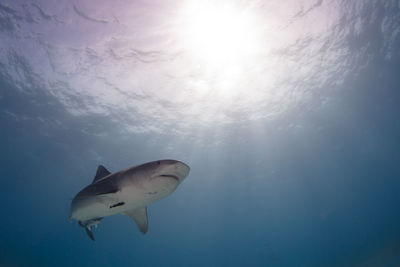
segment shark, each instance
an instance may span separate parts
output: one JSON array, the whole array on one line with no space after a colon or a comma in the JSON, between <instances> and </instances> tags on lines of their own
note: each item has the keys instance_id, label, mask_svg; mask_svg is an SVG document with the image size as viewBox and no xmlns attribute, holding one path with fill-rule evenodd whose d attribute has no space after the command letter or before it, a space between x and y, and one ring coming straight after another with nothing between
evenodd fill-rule
<instances>
[{"instance_id":1,"label":"shark","mask_svg":"<svg viewBox=\"0 0 400 267\"><path fill-rule=\"evenodd\" d=\"M181 161L168 159L149 162L113 173L109 172L104 166L99 165L92 183L82 189L72 200L70 210L70 220L77 220L79 225L83 227L90 239L94 241L93 227L97 227L99 222L105 217L117 214L123 214L128 216L135 221L140 231L144 234L148 231L148 225L147 206L171 194L188 175L190 171L190 167Z\"/></svg>"}]
</instances>

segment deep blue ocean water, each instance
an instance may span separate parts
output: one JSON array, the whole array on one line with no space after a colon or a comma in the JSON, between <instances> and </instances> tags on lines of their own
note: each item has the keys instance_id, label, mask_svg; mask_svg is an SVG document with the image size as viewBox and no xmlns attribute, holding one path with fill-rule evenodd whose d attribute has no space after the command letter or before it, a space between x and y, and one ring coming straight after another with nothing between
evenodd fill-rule
<instances>
[{"instance_id":1,"label":"deep blue ocean water","mask_svg":"<svg viewBox=\"0 0 400 267\"><path fill-rule=\"evenodd\" d=\"M214 2L199 2L191 9L186 7L190 1L14 1L2 0L0 6L0 266L400 266L400 1L311 1L229 1L220 6ZM78 191L91 182L100 163L113 172L145 162L165 158L179 159L191 166L191 173L172 195L148 207L149 232L142 236L132 220L122 214L104 218L95 231L96 242L91 241L77 223L68 221L71 200ZM246 28L241 32L241 14ZM216 27L220 32L209 35ZM211 27L203 26L211 20Z\"/></svg>"}]
</instances>

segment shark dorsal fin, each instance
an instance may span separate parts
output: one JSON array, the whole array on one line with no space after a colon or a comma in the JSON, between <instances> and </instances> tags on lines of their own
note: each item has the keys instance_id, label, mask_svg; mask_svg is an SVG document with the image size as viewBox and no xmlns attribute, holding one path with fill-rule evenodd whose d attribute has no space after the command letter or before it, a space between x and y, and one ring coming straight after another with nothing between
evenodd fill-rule
<instances>
[{"instance_id":1,"label":"shark dorsal fin","mask_svg":"<svg viewBox=\"0 0 400 267\"><path fill-rule=\"evenodd\" d=\"M148 228L148 227L147 209L146 207L142 208L133 210L126 211L123 213L133 219L136 223L140 231L144 234L147 232Z\"/></svg>"},{"instance_id":2,"label":"shark dorsal fin","mask_svg":"<svg viewBox=\"0 0 400 267\"><path fill-rule=\"evenodd\" d=\"M108 174L112 174L104 167L105 166L99 165L97 169L97 171L94 179L92 183L94 183L98 180L104 177L110 175Z\"/></svg>"}]
</instances>

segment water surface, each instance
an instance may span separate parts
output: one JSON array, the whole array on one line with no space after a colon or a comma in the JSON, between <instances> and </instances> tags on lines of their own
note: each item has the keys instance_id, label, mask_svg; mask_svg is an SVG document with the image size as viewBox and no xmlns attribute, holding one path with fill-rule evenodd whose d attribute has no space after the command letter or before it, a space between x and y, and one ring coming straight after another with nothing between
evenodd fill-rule
<instances>
[{"instance_id":1,"label":"water surface","mask_svg":"<svg viewBox=\"0 0 400 267\"><path fill-rule=\"evenodd\" d=\"M2 215L0 222L0 266L356 266L398 266L400 262L399 166L400 102L400 6L398 1L343 1L339 0L259 1L5 1L0 2L0 167ZM75 222L68 222L70 200L78 191L92 181L99 163L113 172L136 164L163 158L179 159L192 166L190 175L171 196L149 207L149 232L143 237L129 217L121 215L105 218L95 231L97 242L92 242Z\"/></svg>"}]
</instances>

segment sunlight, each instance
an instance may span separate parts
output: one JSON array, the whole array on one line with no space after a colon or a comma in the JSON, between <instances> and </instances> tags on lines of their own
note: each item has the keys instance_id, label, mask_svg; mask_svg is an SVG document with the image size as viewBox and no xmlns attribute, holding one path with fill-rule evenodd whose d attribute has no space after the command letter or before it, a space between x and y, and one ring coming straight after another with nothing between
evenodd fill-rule
<instances>
[{"instance_id":1,"label":"sunlight","mask_svg":"<svg viewBox=\"0 0 400 267\"><path fill-rule=\"evenodd\" d=\"M286 91L275 89L281 88L279 83L280 73L287 68L288 63L279 61L279 57L274 56L275 50L280 47L282 41L278 27L277 18L272 15L263 17L260 3L245 1L209 1L187 0L179 8L173 21L174 38L172 40L177 51L180 74L180 79L182 91L178 94L180 99L197 105L191 105L185 110L185 114L198 114L195 119L208 123L213 121L226 122L236 121L244 118L252 120L278 113L278 106L284 108L283 96ZM268 107L270 112L258 113L259 107Z\"/></svg>"},{"instance_id":2,"label":"sunlight","mask_svg":"<svg viewBox=\"0 0 400 267\"><path fill-rule=\"evenodd\" d=\"M231 78L234 76L242 75L247 66L253 64L260 49L261 45L257 25L254 20L254 15L246 9L241 9L229 2L190 1L183 9L183 20L181 32L181 38L184 48L204 73L218 79L216 83L224 85L231 84Z\"/></svg>"}]
</instances>

